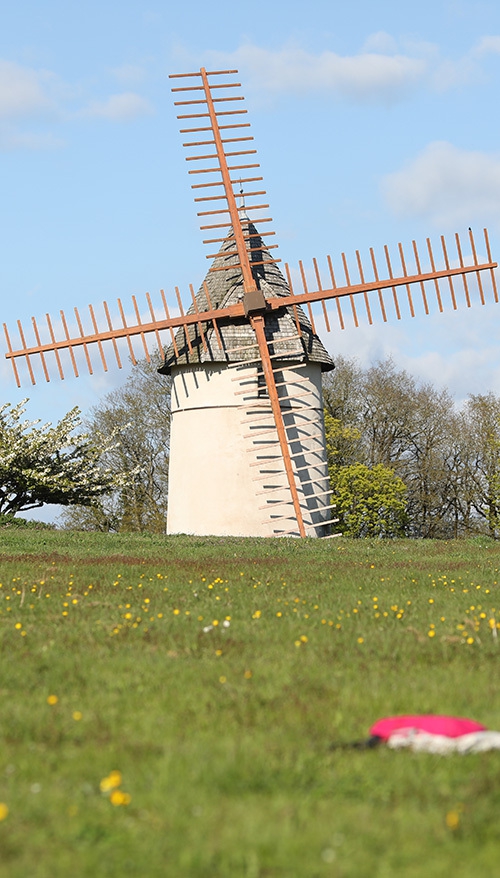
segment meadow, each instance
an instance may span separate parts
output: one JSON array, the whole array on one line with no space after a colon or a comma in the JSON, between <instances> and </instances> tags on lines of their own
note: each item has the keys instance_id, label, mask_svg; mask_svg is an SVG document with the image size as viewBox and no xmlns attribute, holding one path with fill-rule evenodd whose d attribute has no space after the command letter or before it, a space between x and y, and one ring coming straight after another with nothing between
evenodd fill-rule
<instances>
[{"instance_id":1,"label":"meadow","mask_svg":"<svg viewBox=\"0 0 500 878\"><path fill-rule=\"evenodd\" d=\"M366 738L373 721L394 713L433 712L468 716L500 731L500 677L498 669L500 630L500 546L485 538L457 541L265 540L86 534L7 527L0 530L0 631L3 649L0 676L0 878L43 878L139 876L143 878L438 878L487 878L499 875L500 752L444 757L402 751L345 749L337 745Z\"/></svg>"}]
</instances>

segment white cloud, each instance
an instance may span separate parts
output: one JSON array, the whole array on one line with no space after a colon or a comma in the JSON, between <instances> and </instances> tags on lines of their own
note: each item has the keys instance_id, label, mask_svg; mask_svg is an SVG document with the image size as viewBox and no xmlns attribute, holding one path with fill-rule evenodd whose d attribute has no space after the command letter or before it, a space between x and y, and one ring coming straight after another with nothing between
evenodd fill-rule
<instances>
[{"instance_id":1,"label":"white cloud","mask_svg":"<svg viewBox=\"0 0 500 878\"><path fill-rule=\"evenodd\" d=\"M428 218L437 224L448 227L460 224L471 225L476 218L483 220L500 219L500 155L460 149L447 142L433 142L402 169L387 176L382 184L382 192L389 207L397 216L415 216Z\"/></svg>"},{"instance_id":2,"label":"white cloud","mask_svg":"<svg viewBox=\"0 0 500 878\"><path fill-rule=\"evenodd\" d=\"M359 53L343 56L330 50L313 55L294 43L275 50L267 49L248 43L231 53L206 52L215 67L235 67L243 72L251 87L269 97L277 93L307 94L315 92L362 103L394 103L407 98L418 87L437 92L444 92L471 82L476 82L485 75L481 63L486 56L500 53L500 36L492 35L483 37L459 58L445 57L436 43L397 40L389 33L382 31L368 35Z\"/></svg>"},{"instance_id":3,"label":"white cloud","mask_svg":"<svg viewBox=\"0 0 500 878\"><path fill-rule=\"evenodd\" d=\"M500 54L500 36L496 35L482 37L481 39L471 51L471 54L480 57L490 54Z\"/></svg>"},{"instance_id":4,"label":"white cloud","mask_svg":"<svg viewBox=\"0 0 500 878\"><path fill-rule=\"evenodd\" d=\"M82 115L103 118L113 121L127 121L138 116L153 114L154 110L152 105L148 100L133 92L124 93L112 95L103 101L93 101L82 111Z\"/></svg>"},{"instance_id":5,"label":"white cloud","mask_svg":"<svg viewBox=\"0 0 500 878\"><path fill-rule=\"evenodd\" d=\"M486 75L482 62L487 56L500 54L500 36L492 35L483 37L458 59L436 57L435 64L431 80L433 87L438 91L447 91L452 88L472 82L478 83L482 81Z\"/></svg>"},{"instance_id":6,"label":"white cloud","mask_svg":"<svg viewBox=\"0 0 500 878\"><path fill-rule=\"evenodd\" d=\"M395 38L385 31L379 31L369 35L365 41L363 47L363 52L378 52L390 54L397 52L397 44Z\"/></svg>"},{"instance_id":7,"label":"white cloud","mask_svg":"<svg viewBox=\"0 0 500 878\"><path fill-rule=\"evenodd\" d=\"M41 121L46 124L48 119L52 121L59 116L58 104L63 87L54 74L49 71L26 67L0 58L0 151L52 149L63 145L63 140L49 131L37 130L26 130L26 125L36 123L38 128Z\"/></svg>"},{"instance_id":8,"label":"white cloud","mask_svg":"<svg viewBox=\"0 0 500 878\"><path fill-rule=\"evenodd\" d=\"M69 108L81 99L81 89L64 83L51 71L34 69L0 58L0 151L51 149L63 146L66 141L51 130L56 122L58 126L74 117L94 117L116 121L127 121L139 116L154 113L154 108L148 100L132 91L111 95L107 99L90 101L85 108L71 112ZM125 81L138 80L144 76L141 68L130 65L126 65L114 71L115 78Z\"/></svg>"},{"instance_id":9,"label":"white cloud","mask_svg":"<svg viewBox=\"0 0 500 878\"><path fill-rule=\"evenodd\" d=\"M400 322L393 315L386 324L376 320L371 327L364 318L357 330L350 320L345 331L334 331L333 336L322 336L334 360L337 355L352 357L354 352L361 365L366 368L377 361L392 357L398 368L407 370L410 374L437 387L448 388L460 405L470 393L482 393L490 391L500 395L500 369L498 361L498 348L493 338L490 345L484 341L491 336L490 327L498 318L498 304L494 304L491 296L487 297L487 305L481 306L476 294L470 310L461 302L457 311L453 311L448 301L442 314L434 312L428 317L421 315L421 308L416 318L410 318L406 311Z\"/></svg>"},{"instance_id":10,"label":"white cloud","mask_svg":"<svg viewBox=\"0 0 500 878\"><path fill-rule=\"evenodd\" d=\"M208 53L215 63L236 67L244 72L253 86L266 94L284 92L301 93L326 92L336 97L346 98L359 102L393 102L399 100L417 85L426 73L426 60L402 54L384 54L372 51L350 56L344 56L328 51L315 56L298 47L290 46L274 51L247 44L230 54Z\"/></svg>"},{"instance_id":11,"label":"white cloud","mask_svg":"<svg viewBox=\"0 0 500 878\"><path fill-rule=\"evenodd\" d=\"M8 119L41 113L52 110L54 106L49 94L48 87L55 77L47 71L39 71L0 59L0 119Z\"/></svg>"}]
</instances>

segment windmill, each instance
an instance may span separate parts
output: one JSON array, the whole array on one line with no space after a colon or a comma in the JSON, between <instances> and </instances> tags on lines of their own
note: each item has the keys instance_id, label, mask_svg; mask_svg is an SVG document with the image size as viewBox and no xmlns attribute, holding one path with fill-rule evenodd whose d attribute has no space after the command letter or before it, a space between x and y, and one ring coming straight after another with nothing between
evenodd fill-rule
<instances>
[{"instance_id":1,"label":"windmill","mask_svg":"<svg viewBox=\"0 0 500 878\"><path fill-rule=\"evenodd\" d=\"M480 261L472 231L468 235L469 257L456 234L453 255L442 236L438 258L427 238L425 264L414 241L409 257L398 243L396 268L387 245L384 249L384 272L380 272L371 248L368 271L356 250L355 278L344 253L340 256L341 276L328 255L325 274L315 258L309 271L299 262L297 271L279 269L272 239L260 176L238 81L232 80L237 70L200 71L172 76L182 132L185 136L198 213L213 262L197 294L190 285L191 306L186 311L176 286L176 314L171 313L164 291L159 291L164 316L158 317L148 292L145 313L132 296L134 317L127 317L122 302L118 300L119 327L105 302L101 329L94 308L89 305L90 331L86 330L78 308L69 322L62 310L57 333L49 314L43 328L32 318L33 344L28 344L21 321L17 321L21 346L15 349L4 323L7 351L19 387L21 379L15 361L23 359L33 385L38 367L49 381L48 359L54 358L60 378L64 378L63 358L67 356L75 377L79 374L78 356L92 374L91 350L97 349L103 368L107 370L105 347L111 349L118 366L122 366L118 341L125 339L132 362L136 360L131 338L138 337L149 360L149 341L154 340L165 362L159 371L172 376L172 420L168 531L207 534L328 536L331 530L332 516L322 416L321 373L334 365L318 336L315 322L320 319L329 333L335 320L342 330L346 323L341 301L347 302L357 328L362 308L370 325L375 307L387 322L386 290L398 320L404 315L397 291L404 289L404 307L413 318L418 303L428 315L431 295L442 312L445 293L455 310L461 297L469 308L476 293L483 305L487 291L499 302L488 236L484 229L485 260ZM294 291L293 276L300 278L301 291Z\"/></svg>"}]
</instances>

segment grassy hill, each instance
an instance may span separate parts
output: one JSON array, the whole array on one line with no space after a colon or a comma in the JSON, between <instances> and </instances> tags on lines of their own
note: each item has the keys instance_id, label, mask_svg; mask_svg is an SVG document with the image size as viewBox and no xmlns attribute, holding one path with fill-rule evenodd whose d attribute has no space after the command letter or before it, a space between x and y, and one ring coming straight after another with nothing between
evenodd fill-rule
<instances>
[{"instance_id":1,"label":"grassy hill","mask_svg":"<svg viewBox=\"0 0 500 878\"><path fill-rule=\"evenodd\" d=\"M500 803L500 753L445 757L406 752L335 749L331 745L364 738L375 719L395 713L432 712L468 716L500 730L498 655L500 547L485 539L457 542L235 539L86 534L8 527L0 529L0 634L2 641L0 680L0 878L54 878L134 875L143 878L365 878L497 876L498 872L498 807Z\"/></svg>"}]
</instances>

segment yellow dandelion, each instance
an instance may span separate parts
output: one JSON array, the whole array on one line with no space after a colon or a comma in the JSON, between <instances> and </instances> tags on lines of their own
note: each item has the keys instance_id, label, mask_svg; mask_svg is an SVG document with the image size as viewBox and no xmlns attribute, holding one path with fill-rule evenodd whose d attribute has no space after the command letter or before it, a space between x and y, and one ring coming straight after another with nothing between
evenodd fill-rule
<instances>
[{"instance_id":1,"label":"yellow dandelion","mask_svg":"<svg viewBox=\"0 0 500 878\"><path fill-rule=\"evenodd\" d=\"M47 702L49 705L53 705L57 704L59 699L57 695L53 694L52 694L47 697Z\"/></svg>"},{"instance_id":2,"label":"yellow dandelion","mask_svg":"<svg viewBox=\"0 0 500 878\"><path fill-rule=\"evenodd\" d=\"M80 711L75 710L74 712L73 710L72 716L75 721L79 721L81 720L83 715L82 714Z\"/></svg>"},{"instance_id":3,"label":"yellow dandelion","mask_svg":"<svg viewBox=\"0 0 500 878\"><path fill-rule=\"evenodd\" d=\"M357 640L358 644L360 644L364 643L364 638L362 637L358 637Z\"/></svg>"},{"instance_id":4,"label":"yellow dandelion","mask_svg":"<svg viewBox=\"0 0 500 878\"><path fill-rule=\"evenodd\" d=\"M130 794L126 793L118 789L114 789L110 796L110 801L114 806L118 806L125 805L129 804L131 800Z\"/></svg>"},{"instance_id":5,"label":"yellow dandelion","mask_svg":"<svg viewBox=\"0 0 500 878\"><path fill-rule=\"evenodd\" d=\"M436 633L434 629L432 629L428 631L428 635L430 638L434 637Z\"/></svg>"},{"instance_id":6,"label":"yellow dandelion","mask_svg":"<svg viewBox=\"0 0 500 878\"><path fill-rule=\"evenodd\" d=\"M445 821L448 828L453 831L459 827L460 821L460 814L455 810L447 812L446 816Z\"/></svg>"},{"instance_id":7,"label":"yellow dandelion","mask_svg":"<svg viewBox=\"0 0 500 878\"><path fill-rule=\"evenodd\" d=\"M0 801L0 821L3 821L8 816L9 810L8 806L4 803Z\"/></svg>"},{"instance_id":8,"label":"yellow dandelion","mask_svg":"<svg viewBox=\"0 0 500 878\"><path fill-rule=\"evenodd\" d=\"M227 681L227 680L226 676L222 675L219 677L219 681L221 684L225 684Z\"/></svg>"},{"instance_id":9,"label":"yellow dandelion","mask_svg":"<svg viewBox=\"0 0 500 878\"><path fill-rule=\"evenodd\" d=\"M17 629L21 629L22 627L22 623L19 623L19 622L15 624L15 628Z\"/></svg>"},{"instance_id":10,"label":"yellow dandelion","mask_svg":"<svg viewBox=\"0 0 500 878\"><path fill-rule=\"evenodd\" d=\"M246 679L250 679L252 676L252 671L250 670L245 670L244 674L244 678Z\"/></svg>"},{"instance_id":11,"label":"yellow dandelion","mask_svg":"<svg viewBox=\"0 0 500 878\"><path fill-rule=\"evenodd\" d=\"M100 784L100 788L101 792L108 792L117 788L121 785L122 781L122 776L121 772L117 770L112 770L109 775L101 780Z\"/></svg>"}]
</instances>

